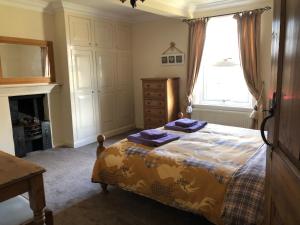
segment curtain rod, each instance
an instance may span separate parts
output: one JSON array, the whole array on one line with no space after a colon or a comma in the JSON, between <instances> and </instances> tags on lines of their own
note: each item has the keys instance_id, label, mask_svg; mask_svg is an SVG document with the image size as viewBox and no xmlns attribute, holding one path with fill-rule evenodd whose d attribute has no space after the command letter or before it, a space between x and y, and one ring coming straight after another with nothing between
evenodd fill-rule
<instances>
[{"instance_id":1,"label":"curtain rod","mask_svg":"<svg viewBox=\"0 0 300 225\"><path fill-rule=\"evenodd\" d=\"M272 8L269 6L265 6L267 7L261 8L250 10L243 11L231 13L221 14L216 15L212 16L208 16L200 18L187 19L183 19L183 22L188 22L200 20L204 18L211 18L224 16L237 14L249 12L257 10L261 10L266 11L270 10Z\"/></svg>"}]
</instances>

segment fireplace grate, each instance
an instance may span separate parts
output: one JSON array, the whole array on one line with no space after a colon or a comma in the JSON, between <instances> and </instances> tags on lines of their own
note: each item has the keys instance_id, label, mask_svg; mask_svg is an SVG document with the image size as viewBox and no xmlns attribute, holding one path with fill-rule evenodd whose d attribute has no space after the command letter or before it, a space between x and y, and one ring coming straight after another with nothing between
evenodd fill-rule
<instances>
[{"instance_id":1,"label":"fireplace grate","mask_svg":"<svg viewBox=\"0 0 300 225\"><path fill-rule=\"evenodd\" d=\"M44 95L30 95L28 96L18 96L10 97L9 99L11 114L13 132L16 156L20 157L25 156L28 152L47 149L52 148L51 131L50 122L46 120L44 110Z\"/></svg>"},{"instance_id":2,"label":"fireplace grate","mask_svg":"<svg viewBox=\"0 0 300 225\"><path fill-rule=\"evenodd\" d=\"M29 139L35 138L37 136L41 137L42 133L42 131L41 124L31 124L33 125L24 126L24 129L25 137Z\"/></svg>"}]
</instances>

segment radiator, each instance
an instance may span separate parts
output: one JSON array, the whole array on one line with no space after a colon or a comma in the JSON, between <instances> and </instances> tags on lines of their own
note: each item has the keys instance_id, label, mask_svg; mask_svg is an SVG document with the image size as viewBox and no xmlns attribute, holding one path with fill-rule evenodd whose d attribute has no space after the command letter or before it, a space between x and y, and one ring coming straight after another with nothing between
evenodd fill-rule
<instances>
[{"instance_id":1,"label":"radiator","mask_svg":"<svg viewBox=\"0 0 300 225\"><path fill-rule=\"evenodd\" d=\"M247 128L251 128L251 119L249 118L249 114L251 114L247 111L235 111L231 110L213 109L208 109L194 108L192 113L192 117L193 119L204 120L210 123L225 125L232 126Z\"/></svg>"}]
</instances>

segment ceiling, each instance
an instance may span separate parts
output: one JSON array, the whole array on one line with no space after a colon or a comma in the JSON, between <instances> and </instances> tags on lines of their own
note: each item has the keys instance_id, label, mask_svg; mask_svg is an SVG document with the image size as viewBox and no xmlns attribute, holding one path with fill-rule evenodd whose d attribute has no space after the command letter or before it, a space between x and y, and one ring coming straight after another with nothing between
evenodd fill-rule
<instances>
[{"instance_id":1,"label":"ceiling","mask_svg":"<svg viewBox=\"0 0 300 225\"><path fill-rule=\"evenodd\" d=\"M74 4L72 3L83 5L106 13L120 17L126 18L131 21L152 20L158 18L162 16L167 17L188 18L192 18L196 17L203 16L207 13L215 12L219 10L227 11L230 10L244 10L252 7L263 7L269 5L271 5L273 0L145 0L142 4L141 0L137 2L137 8L133 9L130 4L130 0L127 0L123 5L120 0L43 0L49 2L66 2L70 4Z\"/></svg>"}]
</instances>

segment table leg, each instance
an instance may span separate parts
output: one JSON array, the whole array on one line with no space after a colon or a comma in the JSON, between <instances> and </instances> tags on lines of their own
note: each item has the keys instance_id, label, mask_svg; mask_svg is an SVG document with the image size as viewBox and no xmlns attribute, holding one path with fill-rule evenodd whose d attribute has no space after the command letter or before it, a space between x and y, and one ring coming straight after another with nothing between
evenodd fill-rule
<instances>
[{"instance_id":1,"label":"table leg","mask_svg":"<svg viewBox=\"0 0 300 225\"><path fill-rule=\"evenodd\" d=\"M44 211L45 205L45 198L44 189L43 178L42 174L39 175L34 177L30 179L29 192L29 196L30 206L33 211L34 215L34 224L37 225L44 225L45 221Z\"/></svg>"}]
</instances>

